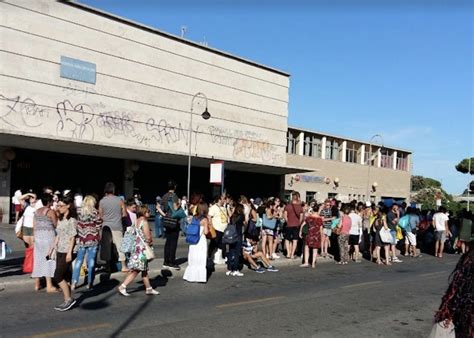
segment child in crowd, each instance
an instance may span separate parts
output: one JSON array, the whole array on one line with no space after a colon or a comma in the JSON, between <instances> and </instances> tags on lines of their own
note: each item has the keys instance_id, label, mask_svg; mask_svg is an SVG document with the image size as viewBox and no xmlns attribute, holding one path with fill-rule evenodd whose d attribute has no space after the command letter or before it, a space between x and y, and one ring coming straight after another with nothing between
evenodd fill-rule
<instances>
[{"instance_id":1,"label":"child in crowd","mask_svg":"<svg viewBox=\"0 0 474 338\"><path fill-rule=\"evenodd\" d=\"M278 272L279 270L272 266L269 261L265 256L262 251L259 251L257 246L258 242L253 238L246 236L244 241L242 244L243 257L245 261L247 261L255 272L260 273L264 273L266 268L266 271L273 272ZM261 262L265 268L262 267L257 264L257 260Z\"/></svg>"}]
</instances>

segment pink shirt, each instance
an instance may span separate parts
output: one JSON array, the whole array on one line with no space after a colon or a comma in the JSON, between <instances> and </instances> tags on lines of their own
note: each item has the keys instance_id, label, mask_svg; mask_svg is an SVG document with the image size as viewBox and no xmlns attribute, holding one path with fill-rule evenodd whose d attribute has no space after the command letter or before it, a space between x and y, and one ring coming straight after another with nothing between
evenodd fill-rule
<instances>
[{"instance_id":1,"label":"pink shirt","mask_svg":"<svg viewBox=\"0 0 474 338\"><path fill-rule=\"evenodd\" d=\"M347 215L343 215L342 218L342 226L341 233L344 234L349 234L352 224L351 218Z\"/></svg>"}]
</instances>

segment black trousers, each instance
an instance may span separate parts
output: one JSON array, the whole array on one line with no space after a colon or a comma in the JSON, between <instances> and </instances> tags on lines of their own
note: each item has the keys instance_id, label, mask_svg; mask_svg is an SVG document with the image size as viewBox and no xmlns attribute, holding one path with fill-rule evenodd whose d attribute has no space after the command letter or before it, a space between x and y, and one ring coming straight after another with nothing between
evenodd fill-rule
<instances>
[{"instance_id":1,"label":"black trousers","mask_svg":"<svg viewBox=\"0 0 474 338\"><path fill-rule=\"evenodd\" d=\"M240 259L242 255L242 241L240 238L237 242L229 245L229 252L227 258L228 258L227 262L227 266L229 271L235 271L239 270L240 264Z\"/></svg>"},{"instance_id":2,"label":"black trousers","mask_svg":"<svg viewBox=\"0 0 474 338\"><path fill-rule=\"evenodd\" d=\"M217 231L216 229L216 238L212 239L209 246L208 251L208 257L213 257L214 252L217 248L222 250L222 258L226 257L226 245L222 243L223 232Z\"/></svg>"},{"instance_id":3,"label":"black trousers","mask_svg":"<svg viewBox=\"0 0 474 338\"><path fill-rule=\"evenodd\" d=\"M176 252L178 243L179 235L179 228L176 229L171 231L167 229L166 232L166 239L164 249L164 264L172 264L172 265L176 264Z\"/></svg>"}]
</instances>

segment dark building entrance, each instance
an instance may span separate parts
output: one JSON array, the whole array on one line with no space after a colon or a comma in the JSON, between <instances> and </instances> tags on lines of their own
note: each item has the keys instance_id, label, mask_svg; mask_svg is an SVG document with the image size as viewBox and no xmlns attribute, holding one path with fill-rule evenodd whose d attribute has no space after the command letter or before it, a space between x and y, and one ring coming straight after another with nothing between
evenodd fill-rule
<instances>
[{"instance_id":1,"label":"dark building entrance","mask_svg":"<svg viewBox=\"0 0 474 338\"><path fill-rule=\"evenodd\" d=\"M84 195L94 193L101 196L106 182L110 181L115 183L119 194L123 193L125 178L124 171L125 161L120 159L81 155L16 148L15 150L17 155L12 165L11 188L11 196L15 190L20 189L24 193L30 189L37 193L41 192L43 187L47 185L52 186L54 190L62 191L68 188L74 192L80 192ZM167 190L167 182L173 178L178 184L177 192L180 197L186 194L187 174L187 166L179 165L136 161L137 166L133 176L133 183L135 191L139 191L144 202L153 203L157 195L162 196ZM246 171L225 170L225 190L233 196L245 195L251 197L279 196L281 189L281 176L274 174L255 173ZM193 166L191 176L191 192L201 192L209 202L219 189L209 183L209 167L197 167Z\"/></svg>"}]
</instances>

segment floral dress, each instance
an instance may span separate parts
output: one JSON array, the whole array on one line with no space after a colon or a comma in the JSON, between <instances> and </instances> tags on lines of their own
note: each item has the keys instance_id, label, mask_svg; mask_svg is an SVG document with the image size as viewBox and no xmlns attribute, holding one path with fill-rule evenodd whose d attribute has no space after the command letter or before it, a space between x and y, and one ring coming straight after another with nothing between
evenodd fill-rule
<instances>
[{"instance_id":1,"label":"floral dress","mask_svg":"<svg viewBox=\"0 0 474 338\"><path fill-rule=\"evenodd\" d=\"M145 250L145 241L144 243L145 237L143 231L143 220L140 225L136 226L136 237L134 242L133 249L130 254L127 255L128 261L127 265L128 269L138 271L148 271L148 261L146 257Z\"/></svg>"},{"instance_id":2,"label":"floral dress","mask_svg":"<svg viewBox=\"0 0 474 338\"><path fill-rule=\"evenodd\" d=\"M321 234L320 230L322 225L323 225L323 219L324 218L320 217L309 216L305 219L309 226L308 233L305 238L306 245L311 248L315 249L319 249L321 246Z\"/></svg>"}]
</instances>

